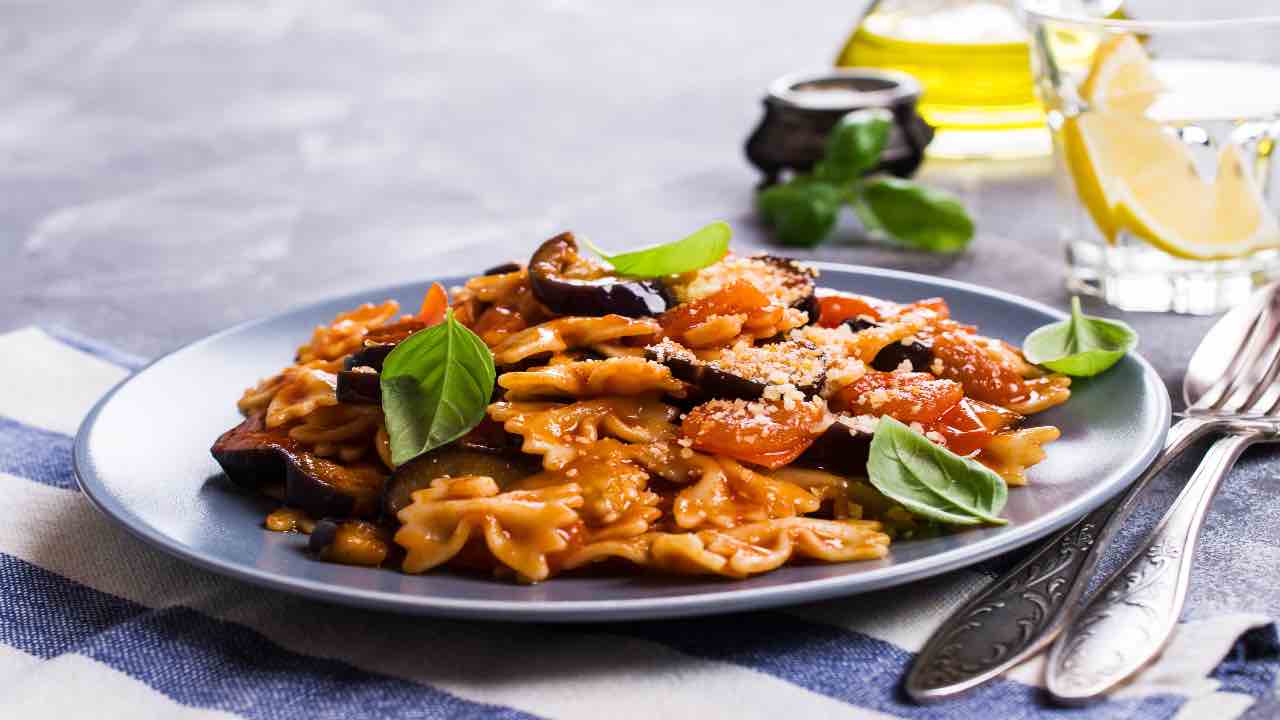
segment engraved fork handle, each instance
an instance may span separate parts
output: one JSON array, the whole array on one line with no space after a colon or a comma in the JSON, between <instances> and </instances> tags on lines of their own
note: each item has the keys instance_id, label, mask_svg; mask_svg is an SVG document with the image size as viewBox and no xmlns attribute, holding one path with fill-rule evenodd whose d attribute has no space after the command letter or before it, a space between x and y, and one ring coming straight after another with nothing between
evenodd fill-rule
<instances>
[{"instance_id":1,"label":"engraved fork handle","mask_svg":"<svg viewBox=\"0 0 1280 720\"><path fill-rule=\"evenodd\" d=\"M1067 628L1050 653L1045 685L1055 700L1068 705L1091 701L1137 672L1162 651L1179 617L1183 606L1195 547L1204 516L1221 482L1243 451L1264 435L1246 430L1217 440L1153 532L1117 573L1113 574Z\"/></svg>"},{"instance_id":2,"label":"engraved fork handle","mask_svg":"<svg viewBox=\"0 0 1280 720\"><path fill-rule=\"evenodd\" d=\"M1132 511L1145 486L1174 458L1216 425L1212 420L1187 418L1170 427L1164 450L1124 494L1096 509L1062 531L954 612L936 631L915 660L903 688L916 702L935 702L988 682L1043 649L1064 627L1094 572L1102 547L1106 546Z\"/></svg>"}]
</instances>

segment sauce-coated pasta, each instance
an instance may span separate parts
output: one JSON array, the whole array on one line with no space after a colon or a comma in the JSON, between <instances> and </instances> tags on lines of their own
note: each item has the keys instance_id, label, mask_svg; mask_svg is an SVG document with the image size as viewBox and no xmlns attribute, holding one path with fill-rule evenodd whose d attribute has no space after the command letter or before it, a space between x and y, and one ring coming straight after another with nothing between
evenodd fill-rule
<instances>
[{"instance_id":1,"label":"sauce-coated pasta","mask_svg":"<svg viewBox=\"0 0 1280 720\"><path fill-rule=\"evenodd\" d=\"M646 282L612 277L607 268L577 255L571 236L558 236L554 262L506 267L452 289L432 288L419 315L402 315L397 303L366 304L338 316L299 348L293 364L245 391L237 406L247 420L220 438L213 451L233 479L284 499L288 507L272 515L267 527L283 531L326 527L321 558L339 562L388 565L413 574L444 567L537 583L561 573L645 571L744 578L797 562L846 562L884 557L892 541L944 530L882 496L866 481L864 449L880 415L890 415L937 444L988 466L1013 487L1027 483L1027 470L1045 457L1044 445L1058 438L1057 428L1025 426L1023 418L1068 400L1070 381L1028 364L1015 347L952 319L944 299L932 298L908 304L816 288L816 272L781 258L731 256L693 273ZM376 382L382 361L394 344L442 319L445 306L491 350L498 373L486 420L455 442L394 468ZM343 382L363 383L364 392L341 393ZM556 298L563 287L576 294L571 304Z\"/></svg>"}]
</instances>

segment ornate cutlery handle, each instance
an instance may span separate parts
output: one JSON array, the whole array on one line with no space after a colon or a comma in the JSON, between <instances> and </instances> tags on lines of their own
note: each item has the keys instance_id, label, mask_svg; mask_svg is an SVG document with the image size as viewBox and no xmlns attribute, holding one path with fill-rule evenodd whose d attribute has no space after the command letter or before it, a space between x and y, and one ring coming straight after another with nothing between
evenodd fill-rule
<instances>
[{"instance_id":1,"label":"ornate cutlery handle","mask_svg":"<svg viewBox=\"0 0 1280 720\"><path fill-rule=\"evenodd\" d=\"M1067 704L1078 704L1098 697L1143 667L1161 652L1181 613L1196 542L1205 514L1221 482L1246 447L1260 439L1260 434L1249 432L1221 437L1212 447L1153 532L1117 574L1112 575L1052 648L1047 671L1047 687L1054 699Z\"/></svg>"},{"instance_id":2,"label":"ornate cutlery handle","mask_svg":"<svg viewBox=\"0 0 1280 720\"><path fill-rule=\"evenodd\" d=\"M1146 485L1175 457L1210 429L1214 423L1201 419L1182 419L1170 429L1164 450L1123 495L1102 505L1054 537L954 612L936 631L916 659L905 682L905 690L917 703L941 700L986 682L1040 651L1059 634L1088 584L1099 557L1099 549L1107 544L1131 512Z\"/></svg>"}]
</instances>

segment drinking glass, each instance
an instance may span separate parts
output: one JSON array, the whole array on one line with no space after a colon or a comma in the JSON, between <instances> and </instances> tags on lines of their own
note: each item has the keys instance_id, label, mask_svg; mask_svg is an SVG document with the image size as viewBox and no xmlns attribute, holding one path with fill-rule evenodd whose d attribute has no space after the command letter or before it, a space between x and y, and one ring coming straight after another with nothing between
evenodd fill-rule
<instances>
[{"instance_id":1,"label":"drinking glass","mask_svg":"<svg viewBox=\"0 0 1280 720\"><path fill-rule=\"evenodd\" d=\"M1280 21L1280 17L1238 17L1218 19L1170 19L1143 13L1141 21L1092 17L1058 0L1025 0L1022 10L1033 42L1032 67L1052 135L1063 216L1058 228L1066 251L1069 290L1101 297L1109 304L1126 310L1213 314L1244 301L1253 288L1280 275L1280 232L1276 220L1278 193L1272 154L1280 134ZM1212 13L1216 5L1196 2L1197 12ZM1177 7L1179 3L1165 3L1155 8Z\"/></svg>"}]
</instances>

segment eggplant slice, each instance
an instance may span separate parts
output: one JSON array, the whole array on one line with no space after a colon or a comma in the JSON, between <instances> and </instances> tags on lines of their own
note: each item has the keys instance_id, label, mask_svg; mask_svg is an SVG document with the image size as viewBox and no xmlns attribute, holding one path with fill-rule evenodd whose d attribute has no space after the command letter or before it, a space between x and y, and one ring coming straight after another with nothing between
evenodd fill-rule
<instances>
[{"instance_id":1,"label":"eggplant slice","mask_svg":"<svg viewBox=\"0 0 1280 720\"><path fill-rule=\"evenodd\" d=\"M667 365L674 377L692 385L702 397L753 400L763 397L769 386L790 384L809 398L818 393L825 379L827 366L826 355L813 344L804 341L790 340L757 346L742 345L724 349L717 359L704 361L698 358L693 352L669 339L646 348L646 358Z\"/></svg>"},{"instance_id":2,"label":"eggplant slice","mask_svg":"<svg viewBox=\"0 0 1280 720\"><path fill-rule=\"evenodd\" d=\"M368 344L363 348L348 356L344 361L344 370L353 370L360 367L369 367L376 371L380 371L386 358L398 343L384 342L374 344Z\"/></svg>"},{"instance_id":3,"label":"eggplant slice","mask_svg":"<svg viewBox=\"0 0 1280 720\"><path fill-rule=\"evenodd\" d=\"M338 372L336 386L337 399L342 403L364 405L381 405L380 373L385 359L395 347L395 343L380 343L368 344L362 349L348 356L344 361L344 369Z\"/></svg>"},{"instance_id":4,"label":"eggplant slice","mask_svg":"<svg viewBox=\"0 0 1280 720\"><path fill-rule=\"evenodd\" d=\"M211 449L212 454L231 480L242 487L258 489L266 485L283 483L285 490L284 504L301 509L313 517L340 516L367 517L376 513L387 475L372 465L343 466L308 452L281 430L266 429L263 413L256 413L219 437Z\"/></svg>"},{"instance_id":5,"label":"eggplant slice","mask_svg":"<svg viewBox=\"0 0 1280 720\"><path fill-rule=\"evenodd\" d=\"M769 274L773 279L771 286L779 288L773 292L789 306L807 312L809 325L817 321L818 307L815 279L817 275L816 271L790 258L768 255L761 255L753 257L769 266Z\"/></svg>"},{"instance_id":6,"label":"eggplant slice","mask_svg":"<svg viewBox=\"0 0 1280 720\"><path fill-rule=\"evenodd\" d=\"M656 281L625 279L609 276L599 266L580 257L576 240L572 233L565 232L547 240L534 253L529 264L529 281L534 296L552 312L560 315L599 316L614 314L630 317L657 316L673 304L664 286Z\"/></svg>"},{"instance_id":7,"label":"eggplant slice","mask_svg":"<svg viewBox=\"0 0 1280 720\"><path fill-rule=\"evenodd\" d=\"M263 486L284 481L287 456L300 450L298 444L282 431L265 429L265 413L255 413L219 437L212 446L211 453L227 475L236 485L252 490L259 490Z\"/></svg>"},{"instance_id":8,"label":"eggplant slice","mask_svg":"<svg viewBox=\"0 0 1280 720\"><path fill-rule=\"evenodd\" d=\"M824 431L796 461L797 465L819 469L848 477L866 477L867 467L873 431L863 427L851 418L842 416Z\"/></svg>"},{"instance_id":9,"label":"eggplant slice","mask_svg":"<svg viewBox=\"0 0 1280 720\"><path fill-rule=\"evenodd\" d=\"M909 361L914 371L927 372L934 359L931 343L913 337L905 344L901 342L894 342L881 349L871 363L871 368L884 372L892 372L902 365L903 361ZM870 328L879 327L879 323L863 318L854 318L844 322L854 333Z\"/></svg>"},{"instance_id":10,"label":"eggplant slice","mask_svg":"<svg viewBox=\"0 0 1280 720\"><path fill-rule=\"evenodd\" d=\"M497 422L486 416L473 428L466 434L456 441L457 445L464 449L497 455L520 456L523 437L505 431L502 423Z\"/></svg>"},{"instance_id":11,"label":"eggplant slice","mask_svg":"<svg viewBox=\"0 0 1280 720\"><path fill-rule=\"evenodd\" d=\"M358 405L381 405L380 372L367 366L361 366L356 369L340 371L337 376L336 391L337 398L340 403Z\"/></svg>"},{"instance_id":12,"label":"eggplant slice","mask_svg":"<svg viewBox=\"0 0 1280 720\"><path fill-rule=\"evenodd\" d=\"M520 271L522 267L519 263L513 262L508 262L490 268L484 271L483 275L487 276L502 275Z\"/></svg>"},{"instance_id":13,"label":"eggplant slice","mask_svg":"<svg viewBox=\"0 0 1280 720\"><path fill-rule=\"evenodd\" d=\"M408 319L371 330L366 338L364 347L348 356L344 361L343 370L338 373L336 391L339 402L353 404L381 404L380 373L385 360L398 344L412 334L427 326L418 319Z\"/></svg>"}]
</instances>

